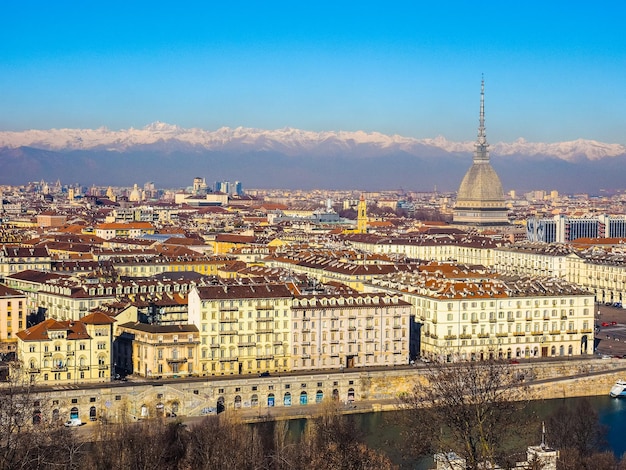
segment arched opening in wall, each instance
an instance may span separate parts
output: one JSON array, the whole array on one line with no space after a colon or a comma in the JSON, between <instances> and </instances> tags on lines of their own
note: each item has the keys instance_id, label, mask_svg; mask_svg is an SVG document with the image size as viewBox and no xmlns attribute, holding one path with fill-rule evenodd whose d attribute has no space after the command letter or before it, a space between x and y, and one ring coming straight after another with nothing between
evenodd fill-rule
<instances>
[{"instance_id":1,"label":"arched opening in wall","mask_svg":"<svg viewBox=\"0 0 626 470\"><path fill-rule=\"evenodd\" d=\"M556 346L552 346L551 349L551 356L556 356Z\"/></svg>"},{"instance_id":2,"label":"arched opening in wall","mask_svg":"<svg viewBox=\"0 0 626 470\"><path fill-rule=\"evenodd\" d=\"M284 396L284 406L291 406L292 403L291 396L290 392L286 392Z\"/></svg>"},{"instance_id":3,"label":"arched opening in wall","mask_svg":"<svg viewBox=\"0 0 626 470\"><path fill-rule=\"evenodd\" d=\"M256 407L259 405L259 401L258 396L257 394L253 394L251 397L251 407Z\"/></svg>"},{"instance_id":4,"label":"arched opening in wall","mask_svg":"<svg viewBox=\"0 0 626 470\"><path fill-rule=\"evenodd\" d=\"M533 351L533 355L534 357L538 357L539 355L539 349L536 345L536 347L534 347Z\"/></svg>"},{"instance_id":5,"label":"arched opening in wall","mask_svg":"<svg viewBox=\"0 0 626 470\"><path fill-rule=\"evenodd\" d=\"M148 418L149 414L148 407L144 404L143 404L140 409L140 418L143 419Z\"/></svg>"},{"instance_id":6,"label":"arched opening in wall","mask_svg":"<svg viewBox=\"0 0 626 470\"><path fill-rule=\"evenodd\" d=\"M220 396L217 401L216 406L216 410L217 414L219 414L225 411L225 400L223 396Z\"/></svg>"},{"instance_id":7,"label":"arched opening in wall","mask_svg":"<svg viewBox=\"0 0 626 470\"><path fill-rule=\"evenodd\" d=\"M242 403L242 399L240 395L236 395L234 399L234 408L237 409L241 408Z\"/></svg>"},{"instance_id":8,"label":"arched opening in wall","mask_svg":"<svg viewBox=\"0 0 626 470\"><path fill-rule=\"evenodd\" d=\"M568 347L568 355L570 355L570 357L573 353L573 347L574 346L570 345Z\"/></svg>"},{"instance_id":9,"label":"arched opening in wall","mask_svg":"<svg viewBox=\"0 0 626 470\"><path fill-rule=\"evenodd\" d=\"M307 405L308 401L308 396L306 391L302 391L300 395L300 405Z\"/></svg>"},{"instance_id":10,"label":"arched opening in wall","mask_svg":"<svg viewBox=\"0 0 626 470\"><path fill-rule=\"evenodd\" d=\"M33 412L32 420L32 424L37 425L41 423L42 419L41 410L37 409L36 408Z\"/></svg>"},{"instance_id":11,"label":"arched opening in wall","mask_svg":"<svg viewBox=\"0 0 626 470\"><path fill-rule=\"evenodd\" d=\"M530 357L530 349L531 348L527 347L525 349L525 357L528 358Z\"/></svg>"},{"instance_id":12,"label":"arched opening in wall","mask_svg":"<svg viewBox=\"0 0 626 470\"><path fill-rule=\"evenodd\" d=\"M511 359L512 357L512 352L511 348L508 348L507 351L507 359Z\"/></svg>"},{"instance_id":13,"label":"arched opening in wall","mask_svg":"<svg viewBox=\"0 0 626 470\"><path fill-rule=\"evenodd\" d=\"M560 345L559 350L559 356L563 356L564 354L564 346L562 345Z\"/></svg>"},{"instance_id":14,"label":"arched opening in wall","mask_svg":"<svg viewBox=\"0 0 626 470\"><path fill-rule=\"evenodd\" d=\"M351 387L348 391L347 396L347 400L350 402L355 400L355 390L352 388Z\"/></svg>"},{"instance_id":15,"label":"arched opening in wall","mask_svg":"<svg viewBox=\"0 0 626 470\"><path fill-rule=\"evenodd\" d=\"M77 407L72 407L70 411L70 419L78 419L79 417L79 411Z\"/></svg>"},{"instance_id":16,"label":"arched opening in wall","mask_svg":"<svg viewBox=\"0 0 626 470\"><path fill-rule=\"evenodd\" d=\"M333 389L332 393L332 397L335 401L339 400L339 393L338 389Z\"/></svg>"},{"instance_id":17,"label":"arched opening in wall","mask_svg":"<svg viewBox=\"0 0 626 470\"><path fill-rule=\"evenodd\" d=\"M315 399L316 403L321 403L323 400L324 395L322 390L318 390L316 393L316 395Z\"/></svg>"},{"instance_id":18,"label":"arched opening in wall","mask_svg":"<svg viewBox=\"0 0 626 470\"><path fill-rule=\"evenodd\" d=\"M267 406L270 407L274 407L275 405L275 395L272 393L271 392L268 396L267 401Z\"/></svg>"},{"instance_id":19,"label":"arched opening in wall","mask_svg":"<svg viewBox=\"0 0 626 470\"><path fill-rule=\"evenodd\" d=\"M96 421L97 419L97 411L95 406L91 406L90 409L89 413L89 417L90 421Z\"/></svg>"},{"instance_id":20,"label":"arched opening in wall","mask_svg":"<svg viewBox=\"0 0 626 470\"><path fill-rule=\"evenodd\" d=\"M485 358L484 352L482 351L480 351L479 355L480 361L483 361Z\"/></svg>"},{"instance_id":21,"label":"arched opening in wall","mask_svg":"<svg viewBox=\"0 0 626 470\"><path fill-rule=\"evenodd\" d=\"M175 401L171 403L171 411L174 416L175 416L178 414L179 410L179 402Z\"/></svg>"},{"instance_id":22,"label":"arched opening in wall","mask_svg":"<svg viewBox=\"0 0 626 470\"><path fill-rule=\"evenodd\" d=\"M156 416L159 417L164 417L165 413L164 408L164 404L159 402L156 406L155 408L156 410Z\"/></svg>"},{"instance_id":23,"label":"arched opening in wall","mask_svg":"<svg viewBox=\"0 0 626 470\"><path fill-rule=\"evenodd\" d=\"M587 335L583 335L581 338L581 350L583 354L586 354L588 349L588 339Z\"/></svg>"},{"instance_id":24,"label":"arched opening in wall","mask_svg":"<svg viewBox=\"0 0 626 470\"><path fill-rule=\"evenodd\" d=\"M59 409L54 409L52 412L52 421L55 422L59 421L60 419L60 413Z\"/></svg>"}]
</instances>

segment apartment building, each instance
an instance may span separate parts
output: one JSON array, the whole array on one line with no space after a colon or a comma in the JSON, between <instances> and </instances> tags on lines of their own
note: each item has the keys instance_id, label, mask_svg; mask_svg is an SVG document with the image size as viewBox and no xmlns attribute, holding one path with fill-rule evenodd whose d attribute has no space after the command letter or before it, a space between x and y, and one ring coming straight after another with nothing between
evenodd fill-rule
<instances>
[{"instance_id":1,"label":"apartment building","mask_svg":"<svg viewBox=\"0 0 626 470\"><path fill-rule=\"evenodd\" d=\"M294 297L291 312L291 361L293 370L328 369L348 368L370 366L390 366L408 363L411 304L403 300L400 295L384 293L325 295L298 295Z\"/></svg>"},{"instance_id":2,"label":"apartment building","mask_svg":"<svg viewBox=\"0 0 626 470\"><path fill-rule=\"evenodd\" d=\"M248 285L218 285L192 288L188 295L189 303L188 321L199 328L200 342L200 374L205 375L232 374L249 374L270 371L286 371L291 369L289 350L292 293L285 284L252 284Z\"/></svg>"},{"instance_id":3,"label":"apartment building","mask_svg":"<svg viewBox=\"0 0 626 470\"><path fill-rule=\"evenodd\" d=\"M11 352L15 352L17 339L15 333L25 327L28 313L26 295L19 291L11 288L3 284L0 284L0 354L5 354Z\"/></svg>"},{"instance_id":4,"label":"apartment building","mask_svg":"<svg viewBox=\"0 0 626 470\"><path fill-rule=\"evenodd\" d=\"M108 382L111 378L112 327L115 320L103 313L95 313L86 316L79 321L68 320L60 321L49 319L17 333L17 357L23 366L21 370L28 378L29 382L41 385L49 385L92 382Z\"/></svg>"},{"instance_id":5,"label":"apartment building","mask_svg":"<svg viewBox=\"0 0 626 470\"><path fill-rule=\"evenodd\" d=\"M198 362L199 331L195 325L189 324L171 325L151 324L135 322L129 322L118 326L115 348L114 363L116 367L116 372L125 374L130 373L145 377L172 378L199 374Z\"/></svg>"},{"instance_id":6,"label":"apartment building","mask_svg":"<svg viewBox=\"0 0 626 470\"><path fill-rule=\"evenodd\" d=\"M403 298L414 306L416 320L421 323L421 356L447 361L466 360L482 360L490 358L531 358L561 356L593 355L594 327L594 298L593 294L562 279L495 275L482 274L449 266L443 266L436 272L399 275L377 280L371 288L403 293Z\"/></svg>"}]
</instances>

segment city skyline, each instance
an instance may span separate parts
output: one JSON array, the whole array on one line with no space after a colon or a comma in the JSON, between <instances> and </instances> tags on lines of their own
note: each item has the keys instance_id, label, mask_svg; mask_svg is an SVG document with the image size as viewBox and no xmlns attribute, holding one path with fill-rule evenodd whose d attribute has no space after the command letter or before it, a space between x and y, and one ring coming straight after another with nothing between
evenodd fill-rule
<instances>
[{"instance_id":1,"label":"city skyline","mask_svg":"<svg viewBox=\"0 0 626 470\"><path fill-rule=\"evenodd\" d=\"M51 3L5 5L8 21L0 36L5 46L0 54L0 110L0 131L61 128L142 128L157 120L187 128L218 129L222 127L276 129L290 127L313 131L365 131L423 139L442 136L451 141L473 141L476 131L479 83L484 72L486 91L487 134L490 142L512 142L520 138L533 142L559 142L585 139L625 145L626 97L623 81L626 70L626 41L617 22L626 6L613 5L610 13L584 4L557 2L505 6L493 3L478 7L461 2L438 4L398 3L391 7L318 3L313 6L239 4L235 7L194 3L177 6L160 2L107 5L106 9L67 2Z\"/></svg>"}]
</instances>

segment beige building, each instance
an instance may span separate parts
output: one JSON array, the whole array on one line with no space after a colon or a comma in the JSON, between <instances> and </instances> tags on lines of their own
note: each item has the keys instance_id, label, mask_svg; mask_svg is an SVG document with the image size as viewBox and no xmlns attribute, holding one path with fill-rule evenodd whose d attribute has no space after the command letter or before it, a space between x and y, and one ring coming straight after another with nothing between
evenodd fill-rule
<instances>
[{"instance_id":1,"label":"beige building","mask_svg":"<svg viewBox=\"0 0 626 470\"><path fill-rule=\"evenodd\" d=\"M292 370L330 369L372 366L385 366L407 364L409 355L409 337L411 304L402 300L401 296L384 293L373 293L369 294L319 295L295 296L292 307L291 358Z\"/></svg>"},{"instance_id":2,"label":"beige building","mask_svg":"<svg viewBox=\"0 0 626 470\"><path fill-rule=\"evenodd\" d=\"M51 258L46 248L39 247L33 248L10 246L6 245L0 247L0 277L3 277L26 270L34 270L49 271L51 267Z\"/></svg>"},{"instance_id":3,"label":"beige building","mask_svg":"<svg viewBox=\"0 0 626 470\"><path fill-rule=\"evenodd\" d=\"M60 321L49 319L17 333L17 357L21 364L23 373L28 375L30 382L42 385L94 382L108 382L111 378L112 327L115 320L103 313L94 313L84 317L79 321Z\"/></svg>"},{"instance_id":4,"label":"beige building","mask_svg":"<svg viewBox=\"0 0 626 470\"><path fill-rule=\"evenodd\" d=\"M249 285L194 287L189 294L189 305L188 322L198 327L200 336L200 375L233 374L254 374L265 371L286 371L291 369L289 352L291 309L291 293L285 284L259 284Z\"/></svg>"},{"instance_id":5,"label":"beige building","mask_svg":"<svg viewBox=\"0 0 626 470\"><path fill-rule=\"evenodd\" d=\"M465 360L482 360L490 358L528 358L589 355L593 354L594 332L594 299L593 294L561 279L509 277L490 275L479 276L474 272L442 267L438 272L390 277L378 281L371 288L403 293L404 299L413 304L415 312L415 320L421 323L421 355L446 361Z\"/></svg>"},{"instance_id":6,"label":"beige building","mask_svg":"<svg viewBox=\"0 0 626 470\"><path fill-rule=\"evenodd\" d=\"M199 335L198 328L194 325L165 325L130 322L118 326L117 332L114 362L117 373L132 373L146 377L157 377L162 378L197 375L199 373L198 366L198 357Z\"/></svg>"},{"instance_id":7,"label":"beige building","mask_svg":"<svg viewBox=\"0 0 626 470\"><path fill-rule=\"evenodd\" d=\"M1 283L0 286L0 354L11 352L15 352L17 339L15 333L24 328L26 321L28 312L26 295Z\"/></svg>"}]
</instances>

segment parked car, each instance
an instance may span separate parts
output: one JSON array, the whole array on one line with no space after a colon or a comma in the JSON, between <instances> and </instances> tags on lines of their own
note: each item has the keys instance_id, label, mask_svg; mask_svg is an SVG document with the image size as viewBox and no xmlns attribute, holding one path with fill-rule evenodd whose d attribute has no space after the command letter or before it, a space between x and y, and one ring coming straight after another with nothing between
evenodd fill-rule
<instances>
[{"instance_id":1,"label":"parked car","mask_svg":"<svg viewBox=\"0 0 626 470\"><path fill-rule=\"evenodd\" d=\"M76 418L72 418L64 423L64 426L67 427L77 427L82 425L82 421L80 419Z\"/></svg>"},{"instance_id":2,"label":"parked car","mask_svg":"<svg viewBox=\"0 0 626 470\"><path fill-rule=\"evenodd\" d=\"M617 325L617 322L615 321L613 321L609 323L613 326Z\"/></svg>"},{"instance_id":3,"label":"parked car","mask_svg":"<svg viewBox=\"0 0 626 470\"><path fill-rule=\"evenodd\" d=\"M602 322L601 325L602 327L606 327L610 326L610 323L608 322Z\"/></svg>"}]
</instances>

